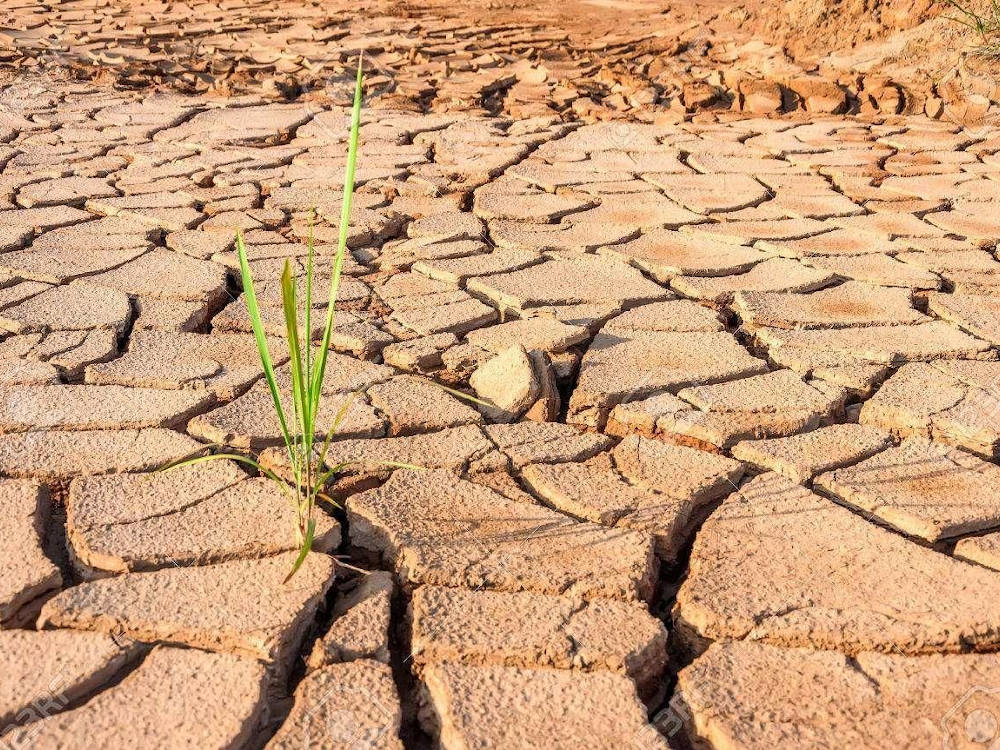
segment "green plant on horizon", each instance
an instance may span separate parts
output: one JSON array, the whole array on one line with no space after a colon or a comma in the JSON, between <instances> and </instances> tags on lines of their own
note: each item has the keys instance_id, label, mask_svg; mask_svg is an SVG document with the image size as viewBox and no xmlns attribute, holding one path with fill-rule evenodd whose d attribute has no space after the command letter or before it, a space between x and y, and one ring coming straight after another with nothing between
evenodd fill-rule
<instances>
[{"instance_id":1,"label":"green plant on horizon","mask_svg":"<svg viewBox=\"0 0 1000 750\"><path fill-rule=\"evenodd\" d=\"M249 465L276 483L296 507L296 541L299 553L285 581L290 580L304 562L312 547L315 531L314 509L317 499L329 500L323 492L327 482L352 461L344 461L327 469L326 457L331 441L352 402L350 398L340 407L329 431L321 442L317 440L317 420L335 317L335 310L346 249L353 193L359 136L362 89L362 61L359 57L353 105L337 248L333 264L324 330L318 350L313 352L311 311L313 299L314 264L314 243L310 224L304 306L304 326L299 326L298 287L290 262L286 260L280 282L282 304L290 361L292 411L288 412L283 404L273 362L268 347L243 237L237 232L237 248L243 289L263 372L271 394L282 437L290 462L291 486L251 457L234 453L216 453L179 462L171 468L217 459L230 459Z\"/></svg>"},{"instance_id":2,"label":"green plant on horizon","mask_svg":"<svg viewBox=\"0 0 1000 750\"><path fill-rule=\"evenodd\" d=\"M981 57L1000 58L1000 0L991 0L989 8L986 12L980 13L969 7L959 0L939 0L945 5L954 9L959 15L953 15L945 16L947 19L966 27L978 34L981 41L980 46L975 50L975 54Z\"/></svg>"}]
</instances>

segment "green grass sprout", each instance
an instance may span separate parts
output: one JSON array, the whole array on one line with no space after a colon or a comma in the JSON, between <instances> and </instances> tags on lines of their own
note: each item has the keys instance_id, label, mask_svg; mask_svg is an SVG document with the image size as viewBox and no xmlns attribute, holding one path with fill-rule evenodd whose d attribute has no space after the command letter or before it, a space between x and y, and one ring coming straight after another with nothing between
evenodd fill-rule
<instances>
[{"instance_id":1,"label":"green grass sprout","mask_svg":"<svg viewBox=\"0 0 1000 750\"><path fill-rule=\"evenodd\" d=\"M955 10L959 14L944 16L949 20L966 27L973 31L980 37L981 43L975 53L980 57L995 58L1000 57L1000 0L991 0L989 7L984 13L980 13L962 3L958 0L942 0L943 4Z\"/></svg>"},{"instance_id":2,"label":"green grass sprout","mask_svg":"<svg viewBox=\"0 0 1000 750\"><path fill-rule=\"evenodd\" d=\"M295 533L299 553L285 581L290 580L303 564L312 547L316 526L314 511L317 499L332 502L323 492L327 482L350 462L342 462L327 471L325 461L332 437L347 414L353 397L342 405L322 443L317 445L317 418L335 318L335 309L346 251L352 203L359 138L363 75L362 60L359 56L353 105L337 247L333 264L323 336L318 350L314 353L311 337L311 308L313 297L314 269L313 212L310 224L305 290L304 331L298 316L298 282L287 259L281 277L281 296L290 361L291 385L291 411L284 404L268 347L243 237L237 233L237 247L242 284L265 379L270 391L290 465L291 486L248 456L230 453L213 453L177 463L170 468L218 459L234 460L252 467L279 485L284 493L290 497L296 509ZM418 468L400 464L397 468Z\"/></svg>"}]
</instances>

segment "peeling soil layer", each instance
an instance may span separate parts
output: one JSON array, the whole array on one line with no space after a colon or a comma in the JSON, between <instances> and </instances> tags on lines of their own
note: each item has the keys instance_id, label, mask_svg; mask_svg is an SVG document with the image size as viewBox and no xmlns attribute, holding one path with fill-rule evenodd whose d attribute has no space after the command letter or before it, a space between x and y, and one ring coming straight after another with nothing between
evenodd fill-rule
<instances>
[{"instance_id":1,"label":"peeling soil layer","mask_svg":"<svg viewBox=\"0 0 1000 750\"><path fill-rule=\"evenodd\" d=\"M950 118L944 97L919 79L856 71L850 84L779 39L790 7L772 16L771 42L747 5L742 30L729 4L499 3L457 12L435 2L347 6L256 2L154 6L23 2L4 5L0 118L0 554L0 745L12 747L387 748L560 748L988 747L1000 740L1000 467L1000 123ZM274 484L232 460L161 470L186 457L235 450L283 478L291 472L257 354L233 240L242 231L282 399L292 391L278 279L285 264L303 282L311 236L318 261L311 320L324 320L343 191L351 66L365 49L366 95L354 202L317 433L340 421L328 462L342 465L318 514L314 550L290 582L284 579L295 557L294 513ZM900 3L880 3L877 27L845 40L887 42L905 24L920 30L933 13L900 21Z\"/></svg>"}]
</instances>

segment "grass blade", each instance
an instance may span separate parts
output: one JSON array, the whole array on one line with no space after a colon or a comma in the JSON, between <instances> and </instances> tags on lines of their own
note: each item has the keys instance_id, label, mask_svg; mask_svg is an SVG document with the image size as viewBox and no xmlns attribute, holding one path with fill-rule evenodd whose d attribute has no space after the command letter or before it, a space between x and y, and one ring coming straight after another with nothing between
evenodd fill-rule
<instances>
[{"instance_id":1,"label":"grass blade","mask_svg":"<svg viewBox=\"0 0 1000 750\"><path fill-rule=\"evenodd\" d=\"M291 570L283 581L283 585L289 582L302 565L311 550L315 529L315 519L310 518L307 527L305 537L298 556L295 561Z\"/></svg>"},{"instance_id":2,"label":"grass blade","mask_svg":"<svg viewBox=\"0 0 1000 750\"><path fill-rule=\"evenodd\" d=\"M352 392L341 406L336 414L332 425L327 433L317 460L318 466L323 468L332 437L337 430L354 400L364 391L363 387Z\"/></svg>"},{"instance_id":3,"label":"grass blade","mask_svg":"<svg viewBox=\"0 0 1000 750\"><path fill-rule=\"evenodd\" d=\"M335 316L335 302L338 293L349 228L359 136L362 95L362 59L359 55L356 83L352 113L348 155L345 173L338 242L331 281L324 332L312 383L310 396L313 410L318 406Z\"/></svg>"},{"instance_id":4,"label":"grass blade","mask_svg":"<svg viewBox=\"0 0 1000 750\"><path fill-rule=\"evenodd\" d=\"M220 453L218 454L210 454L176 462L160 469L160 471L165 471L215 460L230 460L250 466L278 485L287 497L295 504L295 499L286 483L272 471L263 467L255 460L245 455L233 453Z\"/></svg>"},{"instance_id":5,"label":"grass blade","mask_svg":"<svg viewBox=\"0 0 1000 750\"><path fill-rule=\"evenodd\" d=\"M290 262L286 258L281 279L282 304L286 327L286 335L289 348L292 385L292 394L295 416L296 440L301 432L303 439L309 430L308 410L305 403L306 384L304 378L300 331L298 327L297 310L297 294L295 281L292 274Z\"/></svg>"},{"instance_id":6,"label":"grass blade","mask_svg":"<svg viewBox=\"0 0 1000 750\"><path fill-rule=\"evenodd\" d=\"M246 247L241 233L237 233L237 249L243 287L255 339L265 377L275 406L283 437L288 446L292 442L280 397L272 360L268 349L262 321L249 266Z\"/></svg>"}]
</instances>

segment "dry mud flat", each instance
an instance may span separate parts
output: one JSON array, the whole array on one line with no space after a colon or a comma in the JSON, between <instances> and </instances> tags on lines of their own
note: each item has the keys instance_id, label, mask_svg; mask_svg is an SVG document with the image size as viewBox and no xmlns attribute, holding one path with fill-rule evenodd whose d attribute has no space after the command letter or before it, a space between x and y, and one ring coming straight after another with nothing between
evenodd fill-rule
<instances>
[{"instance_id":1,"label":"dry mud flat","mask_svg":"<svg viewBox=\"0 0 1000 750\"><path fill-rule=\"evenodd\" d=\"M520 118L558 115L565 120L674 119L699 111L913 114L979 127L1000 121L1000 70L996 60L976 54L981 36L948 18L959 13L946 4L927 0L860 1L806 0L779 4L758 0L688 0L671 4L653 0L468 0L460 4L444 0L268 0L104 3L91 0L8 0L0 10L0 62L18 71L111 83L133 90L161 87L225 97L249 94L324 104L351 102L353 60L363 50L372 68L365 85L372 105L390 109L506 115ZM969 0L966 5L989 18L991 0ZM30 100L39 91L29 81L19 95Z\"/></svg>"},{"instance_id":2,"label":"dry mud flat","mask_svg":"<svg viewBox=\"0 0 1000 750\"><path fill-rule=\"evenodd\" d=\"M287 470L237 278L233 234L244 232L282 389L290 388L276 278L287 258L304 275L310 209L323 270L338 232L346 112L297 104L127 93L91 84L62 84L0 113L0 551L1 740L14 747L448 747L783 747L982 746L1000 708L1000 502L995 491L1000 453L1000 261L1000 130L962 128L921 117L689 118L674 124L585 123L546 118L366 109L348 258L319 423L324 431L356 391L331 455L353 461L331 489L343 507L319 517L315 550L289 584L281 582L294 556L292 513L273 486L227 461L156 471L217 444L253 454L278 474ZM490 403L480 409L439 387L446 383ZM386 470L384 461L418 464L423 470ZM329 300L313 297L317 320Z\"/></svg>"}]
</instances>

